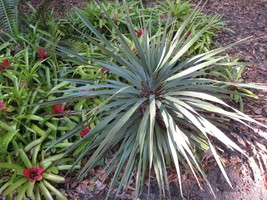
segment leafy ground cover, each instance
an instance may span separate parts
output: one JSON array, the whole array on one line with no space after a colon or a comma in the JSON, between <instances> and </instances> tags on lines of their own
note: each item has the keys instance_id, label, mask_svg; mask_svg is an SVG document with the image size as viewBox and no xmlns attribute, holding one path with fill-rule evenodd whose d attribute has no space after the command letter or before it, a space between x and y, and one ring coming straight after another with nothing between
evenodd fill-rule
<instances>
[{"instance_id":1,"label":"leafy ground cover","mask_svg":"<svg viewBox=\"0 0 267 200\"><path fill-rule=\"evenodd\" d=\"M137 195L142 186L136 179L146 181L139 174L145 175L147 165L154 166L153 171L149 171L152 182L157 179L159 190L164 193L163 185L168 182L181 183L185 188L184 193L187 198L213 198L205 193L189 191L198 191L189 169L194 172L196 168L201 172L207 172L221 162L225 165L233 164L238 158L231 160L233 154L212 139L213 147L210 142L199 140L199 134L191 134L192 129L197 132L197 129L208 131L207 122L202 121L202 126L197 121L200 114L194 115L189 113L197 113L180 101L191 102L190 106L197 106L196 102L204 106L203 102L189 99L196 98L197 85L190 85L196 74L204 76L203 71L191 70L211 64L207 60L210 49L214 48L213 39L215 31L222 30L224 24L219 17L213 17L198 13L192 16L193 21L189 20L183 24L191 13L190 4L178 1L170 6L163 6L159 11L154 7L146 10L144 15L140 11L135 2L125 10L119 3L114 6L106 5L106 9L112 21L104 17L102 10L92 3L77 15L73 13L55 20L47 12L45 17L36 12L29 16L25 26L30 25L31 29L25 30L20 27L12 33L10 39L4 34L1 49L2 56L1 75L1 112L1 136L4 141L1 147L1 167L10 170L0 172L3 174L1 191L8 197L12 196L13 191L17 190L17 198L45 196L48 200L54 195L64 200L63 195L73 198L97 193L105 195L106 188L112 193L112 184L121 187L127 184L127 190L120 194L120 198L132 198L133 194ZM257 97L249 90L241 87L243 69L247 73L254 68L243 67L244 63L235 60L227 56L227 68L221 67L222 63L212 60L213 64L218 64L216 70L208 70L209 78L217 77L217 83L211 86L201 85L211 92L217 87L221 91L225 91L225 95L230 94L227 101L234 100L238 109L247 111L247 106L252 102L242 97ZM158 71L160 76L153 76L158 84L162 80L168 80L164 90L156 89L152 92L153 82L146 82L146 76L142 76L142 70L148 71L147 76L151 75L150 70L159 69L153 64L158 58L154 55L154 60L147 57L149 51L155 52L164 47L158 42L167 38L169 42L177 40L181 35L180 45L194 38L198 41L187 47L172 48L173 43L169 43L175 54L166 56L162 65L168 69L176 61L182 62L186 69L178 73L171 67L167 70ZM203 150L204 154L188 150L188 146L183 143L186 153L179 149L189 166L181 168L183 172L179 175L179 165L171 165L169 161L170 154L174 159L176 154L172 148L167 150L164 137L160 136L165 131L173 137L171 129L178 129L170 120L174 116L168 108L176 109L178 116L187 116L188 122L182 117L176 118L176 123L185 123L178 127L192 137L195 145L189 149L196 151ZM254 169L260 169L260 183L264 184L264 168L266 164L263 160L265 155L264 140L254 134L250 130L231 121L230 123L237 129L230 129L234 136L226 134L235 141L241 143L248 154L261 156L256 157ZM159 145L158 155L162 145L166 159L167 171L162 174L164 161L150 159L159 157L150 153L154 134ZM211 187L218 185L214 190L217 195L228 195L224 193L228 188L221 178L214 182L217 173L211 172L206 181L210 179ZM167 24L169 10L173 11L171 21L176 19L178 24L164 31L158 23ZM187 69L186 60L203 53L205 57L192 67ZM150 134L148 148L142 142L142 132L146 129ZM265 106L258 108L256 118L264 125L266 118L258 115L265 112ZM119 96L108 105L109 95L117 92L118 86L122 88ZM189 97L180 98L179 103L174 98L183 88ZM156 199L161 195L153 184L150 199ZM212 154L216 154L215 149L226 152L217 160L212 159ZM136 147L130 141L141 141L142 153L135 151ZM83 168L66 177L66 170L72 168L75 162L74 168ZM201 157L202 170L192 156L187 158L187 154ZM185 87L178 79L187 75L189 86ZM251 119L243 115L227 114L234 119ZM74 156L88 153L89 157L74 161ZM74 178L77 172L87 179L80 182ZM129 120L122 122L127 118L141 119L139 126ZM230 140L218 138L224 143L238 149ZM72 148L73 153L63 158L62 150L65 152ZM122 117L123 121L111 115L110 109ZM181 86L176 94L171 81ZM131 13L132 24L126 18L126 10ZM115 172L106 168L107 164L114 169L119 168L124 170ZM226 171L234 178L236 171L230 168ZM92 111L99 108L102 104L107 104L92 116ZM133 173L133 163L137 163L137 175ZM125 156L131 152L131 159L128 163ZM157 129L146 127L145 124L156 125ZM126 112L126 103L134 106ZM154 122L148 120L148 116L156 116ZM150 63L138 68L143 60ZM113 180L106 179L106 174L112 174ZM174 60L172 56L180 53L178 60ZM135 95L139 86L141 98ZM56 105L41 104L47 100ZM134 62L139 72L130 67ZM175 192L171 195L178 199L180 195ZM215 130L212 134L220 133L220 138L225 135ZM246 137L240 136L240 132L247 132ZM47 1L52 7L57 2ZM124 141L119 149L119 138ZM264 128L258 133L264 137ZM116 175L123 185L117 184ZM138 102L140 106L139 112L135 112L134 108L139 107ZM65 186L51 182L64 182ZM118 54L114 54L109 50L113 48ZM90 136L96 134L100 135L95 139ZM196 90L190 93L186 87ZM121 33L115 28L117 24L120 28ZM107 125L107 129L102 128L103 123ZM131 60L128 63L121 58ZM120 66L124 66L123 75ZM141 85L132 76L141 81ZM140 153L144 159L138 159ZM120 160L120 164L116 160L116 155ZM249 164L253 163L253 159L249 159ZM152 44L147 43L151 37ZM212 148L206 147L209 142ZM223 84L229 80L231 84ZM28 104L36 104L33 108ZM125 109L117 109L118 105ZM115 126L120 132L113 130ZM55 53L55 47L60 50ZM186 50L186 55L180 52ZM215 103L221 103L217 98ZM119 126L125 126L123 131ZM221 39L226 32L222 32ZM93 62L86 62L92 58ZM171 187L171 191L178 190ZM152 108L156 105L158 110ZM56 17L61 14L56 12ZM131 100L135 104L129 104ZM257 80L252 82L263 82ZM139 16L144 16L141 20ZM116 134L114 138L110 136ZM107 39L103 38L102 33Z\"/></svg>"}]
</instances>

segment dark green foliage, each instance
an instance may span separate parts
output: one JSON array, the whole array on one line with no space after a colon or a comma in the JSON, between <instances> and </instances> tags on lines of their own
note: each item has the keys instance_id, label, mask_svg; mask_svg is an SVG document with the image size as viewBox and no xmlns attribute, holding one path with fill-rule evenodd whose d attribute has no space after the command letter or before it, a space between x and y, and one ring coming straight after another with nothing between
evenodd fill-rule
<instances>
[{"instance_id":1,"label":"dark green foliage","mask_svg":"<svg viewBox=\"0 0 267 200\"><path fill-rule=\"evenodd\" d=\"M17 35L19 32L18 10L18 0L0 0L0 38L6 38L5 36L9 35L13 37ZM2 33L4 32L5 34Z\"/></svg>"}]
</instances>

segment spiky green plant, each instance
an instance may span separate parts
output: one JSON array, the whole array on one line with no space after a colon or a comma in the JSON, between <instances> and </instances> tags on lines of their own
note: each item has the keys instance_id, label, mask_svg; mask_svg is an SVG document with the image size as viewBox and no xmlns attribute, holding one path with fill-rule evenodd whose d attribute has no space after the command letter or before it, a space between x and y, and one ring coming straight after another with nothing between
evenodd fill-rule
<instances>
[{"instance_id":1,"label":"spiky green plant","mask_svg":"<svg viewBox=\"0 0 267 200\"><path fill-rule=\"evenodd\" d=\"M44 155L40 151L42 141L35 140L29 144L32 150L32 158L27 155L25 149L29 149L28 146L23 149L18 149L17 152L19 162L17 164L10 162L0 162L0 169L3 169L9 171L9 180L5 181L3 185L0 186L0 193L4 195L8 199L13 199L15 198L19 200L26 199L26 196L31 199L41 199L41 197L51 200L53 199L52 195L55 195L57 199L64 200L68 199L58 190L50 183L61 183L65 182L65 177L57 175L60 170L68 170L71 166L66 164L63 162L60 164L54 164L60 158L62 158L62 154L58 154L54 155L44 158ZM46 136L50 133L47 131ZM14 191L18 191L15 195ZM39 163L40 157L42 157L40 162ZM80 168L77 165L76 168ZM44 137L41 138L44 139Z\"/></svg>"},{"instance_id":2,"label":"spiky green plant","mask_svg":"<svg viewBox=\"0 0 267 200\"><path fill-rule=\"evenodd\" d=\"M3 32L4 32L9 35L14 36L18 33L19 28L18 27L18 0L0 0L0 20L1 18L0 25L0 33Z\"/></svg>"},{"instance_id":3,"label":"spiky green plant","mask_svg":"<svg viewBox=\"0 0 267 200\"><path fill-rule=\"evenodd\" d=\"M230 65L216 68L212 73L211 71L211 75L216 76L218 80L221 80L234 83L241 83L243 82L242 75L243 72L247 66L248 63L244 63L240 62L240 65ZM247 97L255 99L258 99L257 95L252 92L251 90L244 88L236 86L230 85L231 86L221 83L217 83L223 88L225 88L232 91L231 98L237 103L239 103L240 107L240 111L244 112L243 111L244 104L243 100L243 97ZM232 60L236 62L239 59L234 59L230 57L229 56L228 60L230 64Z\"/></svg>"},{"instance_id":4,"label":"spiky green plant","mask_svg":"<svg viewBox=\"0 0 267 200\"><path fill-rule=\"evenodd\" d=\"M67 102L99 96L105 97L106 101L91 110L87 115L92 119L98 119L98 124L83 139L74 143L65 153L68 153L78 148L83 141L91 140L79 156L77 162L90 153L89 159L80 172L79 178L85 177L90 169L94 168L108 153L112 149L114 153L107 166L106 176L113 176L108 195L114 186L118 188L118 193L127 188L133 179L132 174L136 173L134 181L136 190L135 195L139 195L148 174L148 178L154 170L161 194L165 195L165 184L168 190L168 173L166 167L170 158L177 171L180 189L182 194L182 170L181 165L190 170L200 185L200 176L211 190L211 188L199 160L194 152L202 149L202 145L207 144L228 183L231 184L221 162L215 146L212 141L216 139L230 149L245 153L219 129L217 125L230 119L248 126L247 122L259 123L251 118L225 103L222 98L227 96L232 92L215 85L219 81L206 78L210 69L227 62L224 51L237 43L206 52L187 59L182 57L187 51L212 24L216 17L192 37L186 29L196 10L182 23L178 30L175 29L175 22L168 24L162 32L160 27L145 26L144 17L140 16L143 20L143 34L139 37L128 13L127 25L136 50L134 53L119 29L100 4L116 32L116 39L112 42L108 41L82 14L78 9L76 11L86 26L95 34L96 38L88 36L87 40L111 58L109 60L91 59L96 65L104 66L119 78L115 80L98 81L74 79L66 80L83 86L73 89L61 91L66 95L48 103ZM74 135L91 121L86 120L81 124L55 142L50 147ZM88 62L87 58L58 46L61 51L80 61ZM254 87L260 89L266 89L266 87L236 83L224 82L229 85L237 85L241 87ZM144 31L148 28L160 30L153 36L151 31ZM79 92L84 89L93 91L86 93Z\"/></svg>"}]
</instances>

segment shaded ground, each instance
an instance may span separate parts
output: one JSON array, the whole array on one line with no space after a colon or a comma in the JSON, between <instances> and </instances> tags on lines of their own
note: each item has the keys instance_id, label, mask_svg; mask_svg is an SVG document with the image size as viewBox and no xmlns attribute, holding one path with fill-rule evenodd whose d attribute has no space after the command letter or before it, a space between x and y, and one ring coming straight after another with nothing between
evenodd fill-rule
<instances>
[{"instance_id":1,"label":"shaded ground","mask_svg":"<svg viewBox=\"0 0 267 200\"><path fill-rule=\"evenodd\" d=\"M210 0L204 7L204 12L211 13L224 13L224 19L230 21L228 27L234 30L236 33L224 32L220 32L216 40L219 46L222 46L249 36L253 36L247 42L231 49L227 52L233 56L237 55L245 61L253 62L246 70L243 76L246 82L260 82L267 86L267 0ZM267 144L267 131L263 129L258 128L251 130L239 125L234 124L231 133L232 137L247 153L251 157L237 155L231 152L225 152L223 155L225 165L229 165L226 169L233 185L233 189L229 186L218 169L210 169L208 176L216 196L218 200L246 200L250 199L259 200L263 200L267 199ZM88 187L90 188L90 181L86 180L79 184L71 179L67 188L62 190L62 192L68 193L72 199L104 199L105 186L99 182L94 182L94 188L98 188L99 194L93 192L89 192ZM264 124L267 124L267 93L261 92L257 94L261 100L254 101L250 99L245 99L245 113ZM201 191L194 180L184 180L184 198L190 200L210 200L215 199L207 190ZM63 8L70 8L71 3L77 4L81 4L83 0L67 1L57 1L53 0L51 5L60 16ZM147 187L139 198L144 199L159 199L159 196L156 184L151 184L151 194L147 196ZM175 174L172 178L173 182L171 185L171 193L172 199L176 200L181 199L178 189ZM123 199L131 199L131 192L121 197ZM214 163L212 159L206 160L208 166ZM32 0L34 5L38 5L39 0ZM199 2L198 0L194 0L191 2Z\"/></svg>"}]
</instances>

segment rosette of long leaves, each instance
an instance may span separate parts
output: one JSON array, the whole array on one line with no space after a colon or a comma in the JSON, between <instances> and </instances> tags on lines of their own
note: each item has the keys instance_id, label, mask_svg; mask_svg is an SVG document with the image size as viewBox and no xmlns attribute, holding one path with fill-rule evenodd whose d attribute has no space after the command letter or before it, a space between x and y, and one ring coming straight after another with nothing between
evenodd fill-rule
<instances>
[{"instance_id":1,"label":"rosette of long leaves","mask_svg":"<svg viewBox=\"0 0 267 200\"><path fill-rule=\"evenodd\" d=\"M0 193L7 199L25 199L27 197L31 199L42 199L43 196L46 199L53 199L53 195L58 199L68 199L56 188L55 184L65 182L65 178L59 174L59 171L65 171L72 168L79 169L80 165L73 166L72 164L74 160L73 158L63 158L64 153L55 153L57 154L45 153L43 150L51 138L53 138L53 129L57 127L48 121L45 124L50 127L46 131L32 123L32 127L27 128L41 136L37 137L34 133L31 133L32 139L29 143L29 135L26 131L24 134L18 134L20 133L12 128L16 125L10 126L0 121L1 126L9 132L2 131L0 136L5 135L1 138L2 144L0 146L0 152L7 157L4 163L0 159L0 170L1 174ZM67 146L71 143L65 142L54 148L58 148ZM68 124L66 123L64 128L68 128ZM58 151L57 149L53 149L52 152Z\"/></svg>"},{"instance_id":2,"label":"rosette of long leaves","mask_svg":"<svg viewBox=\"0 0 267 200\"><path fill-rule=\"evenodd\" d=\"M199 160L194 152L203 149L203 145L208 145L222 172L227 181L231 184L225 172L216 149L212 142L215 138L228 148L243 153L241 149L222 132L219 126L223 121L233 120L249 126L247 122L259 123L224 102L222 98L227 96L232 92L215 85L220 81L206 78L211 68L226 62L224 51L235 44L220 48L189 58L182 57L186 52L211 25L213 20L193 36L187 33L191 30L186 28L189 22L194 16L194 12L182 23L179 29L175 29L175 22L167 25L163 31L158 31L154 36L147 29L163 30L157 27L153 27L143 20L141 27L143 33L139 38L136 32L136 27L132 23L128 13L127 18L127 23L130 35L137 52L134 52L119 29L100 4L100 5L116 32L116 38L111 42L104 37L82 14L77 8L77 13L84 23L95 35L97 39L87 36L88 41L97 47L105 54L109 56L109 60L91 59L96 64L105 67L118 77L116 80L108 80L98 81L74 79L66 80L84 86L64 91L65 96L58 98L50 103L73 101L83 98L90 98L96 96L101 96L107 99L89 112L90 119L97 119L98 123L83 139L74 143L68 152L78 148L84 140L91 139L77 159L78 160L91 153L89 159L80 172L80 178L86 176L89 170L98 165L99 161L108 156L108 152L112 149L113 154L107 166L107 176L113 176L109 190L110 193L114 186L118 187L118 193L127 188L134 177L135 193L138 197L147 176L150 177L152 170L155 175L162 195L165 195L165 184L168 190L168 173L166 168L170 159L177 172L181 192L182 194L182 170L181 165L190 170L200 185L200 179L210 186ZM50 147L72 136L89 123L85 121L55 142ZM87 59L64 48L59 47L62 51L75 57L81 61ZM242 87L252 87L260 89L267 89L261 86L224 82L229 85L236 84ZM79 92L82 90L93 90L86 93Z\"/></svg>"},{"instance_id":3,"label":"rosette of long leaves","mask_svg":"<svg viewBox=\"0 0 267 200\"><path fill-rule=\"evenodd\" d=\"M59 154L48 157L39 162L37 158L40 149L40 145L37 145L33 150L33 155L31 160L23 149L18 149L17 153L21 162L18 161L18 164L10 162L0 162L0 169L10 170L8 180L3 182L5 183L0 187L0 193L4 195L8 199L25 199L27 195L31 199L41 199L41 196L43 196L47 199L53 199L52 195L56 195L57 199L63 200L67 199L64 195L51 184L51 182L57 183L61 183L65 182L65 178L61 176L57 175L59 170L65 170L69 168L69 165L60 164L53 166L52 165L56 161L61 158L63 154ZM18 193L14 194L15 190Z\"/></svg>"}]
</instances>

